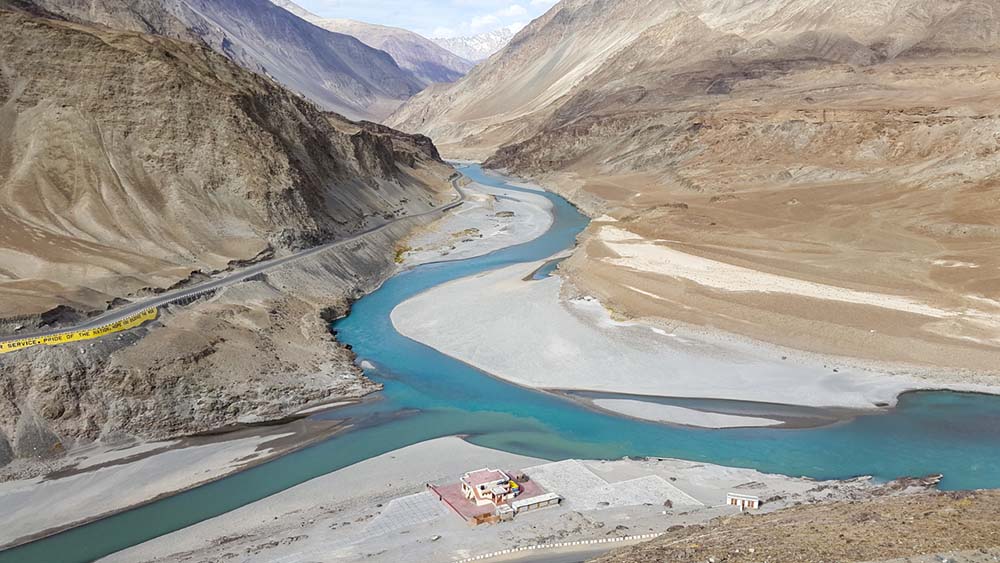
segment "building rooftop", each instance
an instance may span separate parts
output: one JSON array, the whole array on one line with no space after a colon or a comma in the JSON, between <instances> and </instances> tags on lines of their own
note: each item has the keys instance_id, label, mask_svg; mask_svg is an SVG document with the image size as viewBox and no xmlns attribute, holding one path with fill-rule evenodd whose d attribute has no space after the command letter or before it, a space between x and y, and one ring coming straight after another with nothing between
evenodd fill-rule
<instances>
[{"instance_id":1,"label":"building rooftop","mask_svg":"<svg viewBox=\"0 0 1000 563\"><path fill-rule=\"evenodd\" d=\"M559 501L563 498L559 495L554 493L546 493L527 498L522 498L511 503L511 507L516 511L531 505L554 501Z\"/></svg>"},{"instance_id":2,"label":"building rooftop","mask_svg":"<svg viewBox=\"0 0 1000 563\"><path fill-rule=\"evenodd\" d=\"M500 470L486 468L467 473L462 477L462 481L473 487L484 484L494 483L500 481L509 481L508 475Z\"/></svg>"}]
</instances>

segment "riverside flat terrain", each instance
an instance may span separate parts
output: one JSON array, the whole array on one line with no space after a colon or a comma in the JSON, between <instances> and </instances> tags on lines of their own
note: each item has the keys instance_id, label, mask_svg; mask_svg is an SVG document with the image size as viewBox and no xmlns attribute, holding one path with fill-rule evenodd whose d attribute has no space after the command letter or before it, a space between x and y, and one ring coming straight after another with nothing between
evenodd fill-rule
<instances>
[{"instance_id":1,"label":"riverside flat terrain","mask_svg":"<svg viewBox=\"0 0 1000 563\"><path fill-rule=\"evenodd\" d=\"M726 489L745 489L772 499L765 512L799 503L825 502L836 499L864 499L874 495L910 494L924 490L924 485L881 488L865 479L845 481L815 481L671 459L596 461L568 460L554 463L475 446L452 436L412 445L329 474L224 515L104 558L108 562L197 560L206 561L237 557L256 562L295 560L338 561L454 561L504 549L568 541L592 540L644 534L673 526L698 528L716 516L736 514L736 508L724 505ZM511 522L490 526L470 527L426 490L425 483L454 483L464 472L486 465L513 471L521 470L564 497L562 505L519 515Z\"/></svg>"}]
</instances>

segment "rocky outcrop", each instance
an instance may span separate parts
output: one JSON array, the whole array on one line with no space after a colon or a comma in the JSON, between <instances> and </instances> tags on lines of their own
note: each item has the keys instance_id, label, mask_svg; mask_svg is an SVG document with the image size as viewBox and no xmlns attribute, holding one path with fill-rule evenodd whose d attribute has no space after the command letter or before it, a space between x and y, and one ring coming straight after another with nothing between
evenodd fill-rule
<instances>
[{"instance_id":1,"label":"rocky outcrop","mask_svg":"<svg viewBox=\"0 0 1000 563\"><path fill-rule=\"evenodd\" d=\"M45 418L37 415L32 409L28 408L19 412L14 432L15 440L13 447L13 452L16 457L42 459L56 457L65 451L60 440L45 422ZM55 418L65 413L62 405L54 403L43 405L46 417Z\"/></svg>"},{"instance_id":2,"label":"rocky outcrop","mask_svg":"<svg viewBox=\"0 0 1000 563\"><path fill-rule=\"evenodd\" d=\"M10 463L14 458L14 453L6 436L0 431L0 467L3 467Z\"/></svg>"}]
</instances>

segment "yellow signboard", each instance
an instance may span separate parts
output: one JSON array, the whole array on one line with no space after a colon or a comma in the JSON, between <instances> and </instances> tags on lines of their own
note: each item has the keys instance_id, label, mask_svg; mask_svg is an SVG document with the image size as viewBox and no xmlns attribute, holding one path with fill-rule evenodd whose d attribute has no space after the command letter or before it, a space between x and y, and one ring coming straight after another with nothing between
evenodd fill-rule
<instances>
[{"instance_id":1,"label":"yellow signboard","mask_svg":"<svg viewBox=\"0 0 1000 563\"><path fill-rule=\"evenodd\" d=\"M0 354L11 352L39 345L55 345L73 342L89 340L138 327L147 322L154 320L158 317L158 308L151 307L120 320L91 329L69 332L46 336L4 342L0 342Z\"/></svg>"}]
</instances>

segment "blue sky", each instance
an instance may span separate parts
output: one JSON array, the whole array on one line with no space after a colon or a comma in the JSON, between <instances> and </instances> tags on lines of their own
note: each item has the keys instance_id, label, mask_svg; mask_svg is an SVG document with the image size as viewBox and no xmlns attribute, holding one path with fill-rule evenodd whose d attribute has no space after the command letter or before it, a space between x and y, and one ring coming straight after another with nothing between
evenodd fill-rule
<instances>
[{"instance_id":1,"label":"blue sky","mask_svg":"<svg viewBox=\"0 0 1000 563\"><path fill-rule=\"evenodd\" d=\"M494 30L503 27L509 27L515 31L550 8L557 0L335 0L295 0L298 4L310 11L324 17L352 19L409 29L428 37L439 36L449 37L471 35Z\"/></svg>"}]
</instances>

